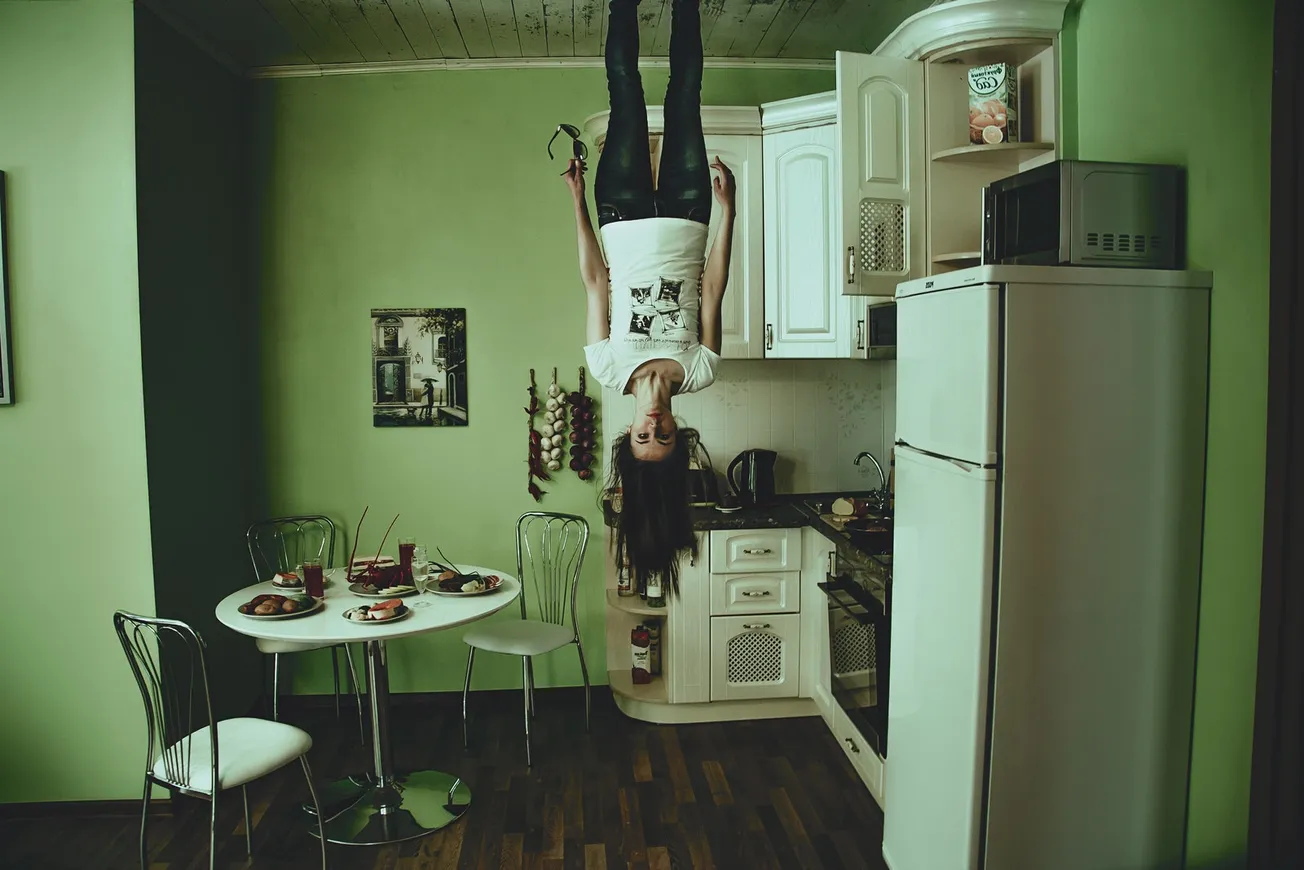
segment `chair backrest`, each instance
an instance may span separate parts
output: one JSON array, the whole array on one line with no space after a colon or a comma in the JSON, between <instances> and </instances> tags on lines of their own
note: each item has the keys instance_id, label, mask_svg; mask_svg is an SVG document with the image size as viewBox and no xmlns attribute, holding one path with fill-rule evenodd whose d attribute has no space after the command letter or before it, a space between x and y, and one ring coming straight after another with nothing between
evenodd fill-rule
<instances>
[{"instance_id":1,"label":"chair backrest","mask_svg":"<svg viewBox=\"0 0 1304 870\"><path fill-rule=\"evenodd\" d=\"M572 626L578 634L576 615L576 599L578 584L589 536L589 527L585 518L575 515L545 512L526 512L517 521L517 573L522 586L520 599L522 618L527 618L526 589L532 585L538 618L557 625L565 625L568 610Z\"/></svg>"},{"instance_id":2,"label":"chair backrest","mask_svg":"<svg viewBox=\"0 0 1304 870\"><path fill-rule=\"evenodd\" d=\"M268 519L253 523L247 531L248 549L257 581L267 581L273 573L294 571L307 558L320 558L327 569L333 567L336 533L335 525L327 516L304 515Z\"/></svg>"},{"instance_id":3,"label":"chair backrest","mask_svg":"<svg viewBox=\"0 0 1304 870\"><path fill-rule=\"evenodd\" d=\"M190 788L193 741L182 739L199 729L214 724L202 638L189 626L181 621L148 617L117 610L113 618L115 628L140 691L145 708L148 733L146 771L158 778L153 768L155 760L161 756L163 765L163 780L183 788ZM212 783L217 783L218 752L216 728L210 727Z\"/></svg>"}]
</instances>

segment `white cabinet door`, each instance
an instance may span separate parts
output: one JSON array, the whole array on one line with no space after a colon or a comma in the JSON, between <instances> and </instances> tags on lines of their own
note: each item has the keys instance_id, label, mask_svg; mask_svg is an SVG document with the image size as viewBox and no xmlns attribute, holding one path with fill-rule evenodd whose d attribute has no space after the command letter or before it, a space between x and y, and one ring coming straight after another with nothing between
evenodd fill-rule
<instances>
[{"instance_id":1,"label":"white cabinet door","mask_svg":"<svg viewBox=\"0 0 1304 870\"><path fill-rule=\"evenodd\" d=\"M711 646L710 587L708 572L708 545L705 534L697 533L699 556L680 562L679 594L669 596L663 635L663 679L667 680L668 699L671 704L710 701L710 672L708 664Z\"/></svg>"},{"instance_id":2,"label":"white cabinet door","mask_svg":"<svg viewBox=\"0 0 1304 870\"><path fill-rule=\"evenodd\" d=\"M722 306L722 333L721 356L725 358L763 358L763 276L764 266L762 141L759 135L705 135L708 158L718 157L734 174L736 182L736 208L729 278ZM715 245L721 208L713 199L707 247L708 255Z\"/></svg>"},{"instance_id":3,"label":"white cabinet door","mask_svg":"<svg viewBox=\"0 0 1304 870\"><path fill-rule=\"evenodd\" d=\"M798 694L799 677L800 616L796 614L773 614L769 615L715 617L711 619L711 701L793 697Z\"/></svg>"},{"instance_id":4,"label":"white cabinet door","mask_svg":"<svg viewBox=\"0 0 1304 870\"><path fill-rule=\"evenodd\" d=\"M841 222L836 155L838 132L834 124L764 135L764 238L765 358L845 358L850 356L850 333L846 326L848 308L840 287Z\"/></svg>"},{"instance_id":5,"label":"white cabinet door","mask_svg":"<svg viewBox=\"0 0 1304 870\"><path fill-rule=\"evenodd\" d=\"M839 257L839 281L843 292L853 295L893 295L897 283L926 275L925 225L924 74L922 62L837 51L836 58L841 208L840 233L845 249Z\"/></svg>"}]
</instances>

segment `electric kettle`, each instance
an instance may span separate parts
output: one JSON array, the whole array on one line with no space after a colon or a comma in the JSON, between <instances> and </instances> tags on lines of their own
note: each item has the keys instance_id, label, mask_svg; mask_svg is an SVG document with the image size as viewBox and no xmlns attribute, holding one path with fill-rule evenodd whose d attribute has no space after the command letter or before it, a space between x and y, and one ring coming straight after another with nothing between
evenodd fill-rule
<instances>
[{"instance_id":1,"label":"electric kettle","mask_svg":"<svg viewBox=\"0 0 1304 870\"><path fill-rule=\"evenodd\" d=\"M751 449L741 452L728 466L726 476L735 495L744 506L761 506L771 504L775 495L775 464L778 456L774 451L759 449Z\"/></svg>"}]
</instances>

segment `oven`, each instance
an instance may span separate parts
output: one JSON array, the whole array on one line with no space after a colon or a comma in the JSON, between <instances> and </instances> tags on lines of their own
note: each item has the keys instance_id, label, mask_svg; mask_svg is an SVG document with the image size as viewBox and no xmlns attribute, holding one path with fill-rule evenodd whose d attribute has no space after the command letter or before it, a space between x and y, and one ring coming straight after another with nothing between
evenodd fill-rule
<instances>
[{"instance_id":1,"label":"oven","mask_svg":"<svg viewBox=\"0 0 1304 870\"><path fill-rule=\"evenodd\" d=\"M830 687L832 696L870 747L881 759L887 756L890 649L890 619L891 579L890 566L870 556L848 559L840 552L830 556L830 569L824 582L819 584L828 601Z\"/></svg>"}]
</instances>

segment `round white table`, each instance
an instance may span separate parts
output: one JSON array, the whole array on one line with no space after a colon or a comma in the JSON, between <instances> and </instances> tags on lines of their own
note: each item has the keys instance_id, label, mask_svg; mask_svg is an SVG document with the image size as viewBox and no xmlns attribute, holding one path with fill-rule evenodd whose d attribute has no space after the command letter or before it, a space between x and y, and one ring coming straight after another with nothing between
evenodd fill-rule
<instances>
[{"instance_id":1,"label":"round white table","mask_svg":"<svg viewBox=\"0 0 1304 870\"><path fill-rule=\"evenodd\" d=\"M240 613L238 607L259 594L287 594L266 581L229 594L216 607L216 619L234 631L256 638L315 644L365 643L373 746L374 772L333 782L321 794L327 841L353 845L374 845L408 840L441 829L461 817L471 803L470 790L458 776L430 770L394 773L388 724L389 698L386 643L391 640L461 626L489 616L515 601L520 593L520 582L509 574L489 568L462 566L468 571L501 576L504 584L495 592L461 598L428 593L403 596L411 614L391 623L355 623L342 617L347 608L379 600L350 593L344 568L328 570L323 607L305 616L281 619L255 619Z\"/></svg>"}]
</instances>

